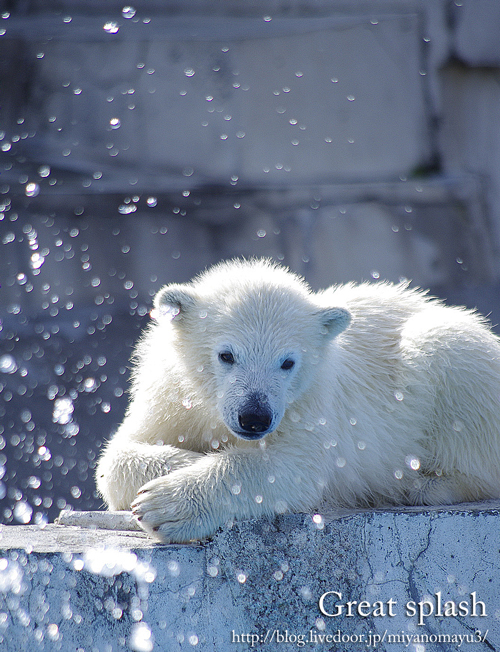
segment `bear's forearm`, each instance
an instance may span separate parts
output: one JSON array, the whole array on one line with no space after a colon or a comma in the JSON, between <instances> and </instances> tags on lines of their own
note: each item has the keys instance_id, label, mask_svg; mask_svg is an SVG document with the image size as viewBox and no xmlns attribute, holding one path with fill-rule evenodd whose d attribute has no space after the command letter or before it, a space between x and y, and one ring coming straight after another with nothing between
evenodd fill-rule
<instances>
[{"instance_id":1,"label":"bear's forearm","mask_svg":"<svg viewBox=\"0 0 500 652\"><path fill-rule=\"evenodd\" d=\"M162 540L170 542L183 542L208 536L230 520L244 519L292 511L310 510L320 502L323 486L319 472L300 464L300 459L290 456L274 455L255 450L232 450L206 456L194 464L174 472L170 475L151 481L141 489L132 509L144 527ZM290 474L295 480L290 484Z\"/></svg>"}]
</instances>

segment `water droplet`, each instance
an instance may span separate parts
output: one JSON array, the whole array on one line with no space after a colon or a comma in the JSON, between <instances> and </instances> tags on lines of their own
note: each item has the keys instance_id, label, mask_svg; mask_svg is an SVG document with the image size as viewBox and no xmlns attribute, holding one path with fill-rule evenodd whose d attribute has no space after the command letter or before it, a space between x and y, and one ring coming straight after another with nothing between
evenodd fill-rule
<instances>
[{"instance_id":1,"label":"water droplet","mask_svg":"<svg viewBox=\"0 0 500 652\"><path fill-rule=\"evenodd\" d=\"M85 380L83 384L84 391L88 393L94 392L97 388L97 383L95 379L96 378L90 377L86 379Z\"/></svg>"},{"instance_id":2,"label":"water droplet","mask_svg":"<svg viewBox=\"0 0 500 652\"><path fill-rule=\"evenodd\" d=\"M52 417L52 421L59 424L64 425L68 424L72 420L72 416L74 409L72 400L68 397L61 398L55 399L54 404Z\"/></svg>"},{"instance_id":3,"label":"water droplet","mask_svg":"<svg viewBox=\"0 0 500 652\"><path fill-rule=\"evenodd\" d=\"M396 391L394 394L395 399L399 402L403 401L404 399L404 394L400 391Z\"/></svg>"},{"instance_id":4,"label":"water droplet","mask_svg":"<svg viewBox=\"0 0 500 652\"><path fill-rule=\"evenodd\" d=\"M33 182L31 182L25 185L25 193L27 197L34 197L38 195L40 191L40 189L39 185Z\"/></svg>"},{"instance_id":5,"label":"water droplet","mask_svg":"<svg viewBox=\"0 0 500 652\"><path fill-rule=\"evenodd\" d=\"M154 645L154 639L150 627L144 622L140 622L133 625L131 636L129 643L130 648L136 652L152 652Z\"/></svg>"},{"instance_id":6,"label":"water droplet","mask_svg":"<svg viewBox=\"0 0 500 652\"><path fill-rule=\"evenodd\" d=\"M195 70L192 68L187 68L183 70L185 71L184 72L185 76L189 77L193 77L195 74Z\"/></svg>"},{"instance_id":7,"label":"water droplet","mask_svg":"<svg viewBox=\"0 0 500 652\"><path fill-rule=\"evenodd\" d=\"M148 197L146 202L149 207L153 207L157 206L157 198L152 196L150 197Z\"/></svg>"},{"instance_id":8,"label":"water droplet","mask_svg":"<svg viewBox=\"0 0 500 652\"><path fill-rule=\"evenodd\" d=\"M0 593L4 594L10 591L15 594L19 595L21 592L23 576L23 572L21 567L16 561L10 561L5 558L0 558Z\"/></svg>"},{"instance_id":9,"label":"water droplet","mask_svg":"<svg viewBox=\"0 0 500 652\"><path fill-rule=\"evenodd\" d=\"M373 279L379 279L380 277L380 273L376 270L372 270L370 273Z\"/></svg>"},{"instance_id":10,"label":"water droplet","mask_svg":"<svg viewBox=\"0 0 500 652\"><path fill-rule=\"evenodd\" d=\"M175 577L179 576L180 572L180 566L178 562L172 560L168 562L167 567L168 570L171 576Z\"/></svg>"},{"instance_id":11,"label":"water droplet","mask_svg":"<svg viewBox=\"0 0 500 652\"><path fill-rule=\"evenodd\" d=\"M303 599L306 600L311 600L313 596L312 597L312 592L310 588L306 586L304 586L300 588L300 593Z\"/></svg>"},{"instance_id":12,"label":"water droplet","mask_svg":"<svg viewBox=\"0 0 500 652\"><path fill-rule=\"evenodd\" d=\"M124 18L129 19L133 18L134 17L136 13L136 9L134 7L130 6L124 6L122 10L122 14Z\"/></svg>"},{"instance_id":13,"label":"water droplet","mask_svg":"<svg viewBox=\"0 0 500 652\"><path fill-rule=\"evenodd\" d=\"M30 267L34 270L38 270L42 266L45 261L45 258L41 254L36 252L31 255L30 262Z\"/></svg>"},{"instance_id":14,"label":"water droplet","mask_svg":"<svg viewBox=\"0 0 500 652\"><path fill-rule=\"evenodd\" d=\"M121 122L119 118L111 118L109 122L111 129L116 129L120 128L121 124Z\"/></svg>"},{"instance_id":15,"label":"water droplet","mask_svg":"<svg viewBox=\"0 0 500 652\"><path fill-rule=\"evenodd\" d=\"M237 581L242 584L246 582L247 577L245 573L241 572L237 574Z\"/></svg>"},{"instance_id":16,"label":"water droplet","mask_svg":"<svg viewBox=\"0 0 500 652\"><path fill-rule=\"evenodd\" d=\"M46 461L50 460L52 456L51 453L50 448L49 450L46 446L42 446L38 448L37 453L41 460L42 461Z\"/></svg>"},{"instance_id":17,"label":"water droplet","mask_svg":"<svg viewBox=\"0 0 500 652\"><path fill-rule=\"evenodd\" d=\"M35 476L31 476L28 480L28 486L33 489L38 489L41 485L41 479Z\"/></svg>"},{"instance_id":18,"label":"water droplet","mask_svg":"<svg viewBox=\"0 0 500 652\"><path fill-rule=\"evenodd\" d=\"M326 629L326 624L323 618L317 618L315 622L315 625L318 630L323 631Z\"/></svg>"},{"instance_id":19,"label":"water droplet","mask_svg":"<svg viewBox=\"0 0 500 652\"><path fill-rule=\"evenodd\" d=\"M137 207L135 204L131 203L132 204L123 204L118 207L118 212L123 215L127 215L133 213L137 211Z\"/></svg>"},{"instance_id":20,"label":"water droplet","mask_svg":"<svg viewBox=\"0 0 500 652\"><path fill-rule=\"evenodd\" d=\"M240 494L241 490L241 485L237 484L234 484L231 488L232 493L235 495L236 495Z\"/></svg>"},{"instance_id":21,"label":"water droplet","mask_svg":"<svg viewBox=\"0 0 500 652\"><path fill-rule=\"evenodd\" d=\"M32 417L32 416L31 412L27 409L24 410L23 409L20 415L21 420L26 424L30 422Z\"/></svg>"},{"instance_id":22,"label":"water droplet","mask_svg":"<svg viewBox=\"0 0 500 652\"><path fill-rule=\"evenodd\" d=\"M82 493L80 488L77 486L73 486L70 491L72 496L76 499L80 498Z\"/></svg>"},{"instance_id":23,"label":"water droplet","mask_svg":"<svg viewBox=\"0 0 500 652\"><path fill-rule=\"evenodd\" d=\"M33 510L30 505L23 501L18 501L15 506L13 511L13 515L16 521L23 524L27 524L31 521Z\"/></svg>"},{"instance_id":24,"label":"water droplet","mask_svg":"<svg viewBox=\"0 0 500 652\"><path fill-rule=\"evenodd\" d=\"M115 34L119 31L119 27L117 23L113 21L107 21L103 26L103 30L110 34Z\"/></svg>"},{"instance_id":25,"label":"water droplet","mask_svg":"<svg viewBox=\"0 0 500 652\"><path fill-rule=\"evenodd\" d=\"M405 457L405 461L406 465L413 470L418 470L420 467L420 461L417 457L410 455Z\"/></svg>"},{"instance_id":26,"label":"water droplet","mask_svg":"<svg viewBox=\"0 0 500 652\"><path fill-rule=\"evenodd\" d=\"M0 357L0 372L5 373L12 374L16 372L18 368L17 364L13 356L9 355L10 354L6 354Z\"/></svg>"}]
</instances>

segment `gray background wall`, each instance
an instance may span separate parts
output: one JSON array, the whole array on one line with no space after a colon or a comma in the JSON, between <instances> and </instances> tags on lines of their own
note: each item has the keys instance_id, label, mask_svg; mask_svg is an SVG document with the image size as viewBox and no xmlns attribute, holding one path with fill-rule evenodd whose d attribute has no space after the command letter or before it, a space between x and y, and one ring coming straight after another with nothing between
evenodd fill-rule
<instances>
[{"instance_id":1,"label":"gray background wall","mask_svg":"<svg viewBox=\"0 0 500 652\"><path fill-rule=\"evenodd\" d=\"M393 0L253 2L138 2L127 12L121 2L0 1L0 394L0 491L4 522L41 522L69 503L82 508L97 507L92 474L97 450L122 417L126 402L128 356L147 317L153 294L163 283L186 280L209 264L230 256L270 255L306 276L314 288L350 280L409 279L446 299L478 307L500 322L500 38L500 6L496 0Z\"/></svg>"}]
</instances>

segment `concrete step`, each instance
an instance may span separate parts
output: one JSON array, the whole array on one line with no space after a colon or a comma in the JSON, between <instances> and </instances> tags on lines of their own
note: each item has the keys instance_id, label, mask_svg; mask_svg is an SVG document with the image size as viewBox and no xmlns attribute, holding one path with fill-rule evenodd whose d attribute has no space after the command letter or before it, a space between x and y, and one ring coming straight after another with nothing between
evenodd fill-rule
<instances>
[{"instance_id":1,"label":"concrete step","mask_svg":"<svg viewBox=\"0 0 500 652\"><path fill-rule=\"evenodd\" d=\"M0 639L9 652L32 650L164 651L201 649L223 651L258 649L277 651L299 649L331 650L374 649L384 652L406 649L436 652L446 649L472 649L485 652L500 648L500 622L498 615L500 534L498 528L499 502L481 504L350 512L333 515L287 515L268 520L241 522L218 532L210 541L188 545L160 545L138 532L100 530L60 525L3 527L0 531Z\"/></svg>"}]
</instances>

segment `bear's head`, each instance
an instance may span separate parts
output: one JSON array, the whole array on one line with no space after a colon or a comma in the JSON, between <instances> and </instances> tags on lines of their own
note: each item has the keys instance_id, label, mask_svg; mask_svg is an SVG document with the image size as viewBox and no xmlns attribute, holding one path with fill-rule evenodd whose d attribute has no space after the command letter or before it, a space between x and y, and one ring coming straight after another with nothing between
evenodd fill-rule
<instances>
[{"instance_id":1,"label":"bear's head","mask_svg":"<svg viewBox=\"0 0 500 652\"><path fill-rule=\"evenodd\" d=\"M322 306L318 298L301 278L267 260L253 261L232 261L210 269L191 283L165 286L155 297L155 311L157 320L173 329L173 344L190 380L217 409L224 424L235 436L248 440L258 440L277 429L287 409L310 385L317 367L326 356L326 349L334 338L348 327L351 316L344 308Z\"/></svg>"}]
</instances>

